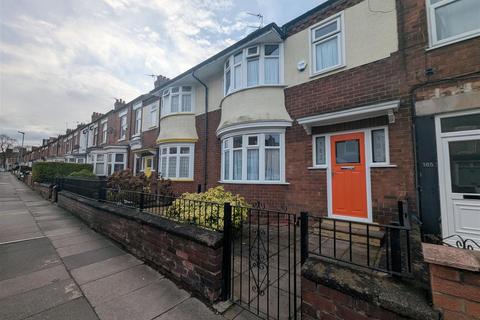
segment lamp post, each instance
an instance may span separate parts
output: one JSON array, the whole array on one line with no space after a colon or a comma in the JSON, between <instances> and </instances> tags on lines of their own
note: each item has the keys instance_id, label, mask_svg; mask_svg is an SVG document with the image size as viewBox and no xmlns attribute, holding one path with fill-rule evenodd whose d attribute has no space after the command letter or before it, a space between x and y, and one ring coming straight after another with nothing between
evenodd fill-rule
<instances>
[{"instance_id":1,"label":"lamp post","mask_svg":"<svg viewBox=\"0 0 480 320\"><path fill-rule=\"evenodd\" d=\"M20 158L22 161L23 163L23 156L24 140L25 132L19 131L17 132L21 134L22 134L22 141L20 153Z\"/></svg>"}]
</instances>

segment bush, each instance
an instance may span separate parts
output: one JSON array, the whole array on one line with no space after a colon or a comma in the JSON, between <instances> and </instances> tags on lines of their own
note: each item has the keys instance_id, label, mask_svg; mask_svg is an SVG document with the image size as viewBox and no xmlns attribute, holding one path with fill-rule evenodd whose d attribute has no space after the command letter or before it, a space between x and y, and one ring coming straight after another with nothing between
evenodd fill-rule
<instances>
[{"instance_id":1,"label":"bush","mask_svg":"<svg viewBox=\"0 0 480 320\"><path fill-rule=\"evenodd\" d=\"M137 176L133 175L132 171L128 169L116 172L109 176L107 182L107 186L112 189L133 191L151 193L156 193L163 196L173 197L172 185L170 180L162 177L158 178L156 174L152 174L147 178L143 173Z\"/></svg>"},{"instance_id":2,"label":"bush","mask_svg":"<svg viewBox=\"0 0 480 320\"><path fill-rule=\"evenodd\" d=\"M70 177L76 177L93 178L97 178L97 176L91 171L93 170L83 169L82 170L73 172L68 175Z\"/></svg>"},{"instance_id":3,"label":"bush","mask_svg":"<svg viewBox=\"0 0 480 320\"><path fill-rule=\"evenodd\" d=\"M174 218L178 220L192 223L212 229L219 230L223 230L224 203L229 203L233 206L232 211L232 223L235 228L239 227L241 221L247 218L249 205L242 196L233 194L224 190L223 185L210 189L203 193L183 193L180 199L175 200L167 211L167 216Z\"/></svg>"},{"instance_id":4,"label":"bush","mask_svg":"<svg viewBox=\"0 0 480 320\"><path fill-rule=\"evenodd\" d=\"M82 170L88 170L92 172L93 168L91 164L77 164L73 163L53 162L38 162L34 164L32 170L32 178L34 182L53 182L55 178L58 178L67 176L73 172L76 172Z\"/></svg>"}]
</instances>

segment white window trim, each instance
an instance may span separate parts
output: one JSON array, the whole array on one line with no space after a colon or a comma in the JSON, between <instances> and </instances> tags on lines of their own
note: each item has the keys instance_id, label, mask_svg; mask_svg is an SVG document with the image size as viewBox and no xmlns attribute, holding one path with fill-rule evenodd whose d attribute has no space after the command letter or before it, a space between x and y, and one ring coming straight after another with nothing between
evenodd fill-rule
<instances>
[{"instance_id":1,"label":"white window trim","mask_svg":"<svg viewBox=\"0 0 480 320\"><path fill-rule=\"evenodd\" d=\"M128 127L128 123L127 114L126 112L119 115L119 122L120 128L119 133L122 134L122 130L123 130L123 135L121 135L118 141L122 141L126 140L127 133ZM123 129L122 120L125 119L125 125Z\"/></svg>"},{"instance_id":2,"label":"white window trim","mask_svg":"<svg viewBox=\"0 0 480 320\"><path fill-rule=\"evenodd\" d=\"M150 104L146 107L149 107L150 119L149 130L158 126L159 118L159 114L160 110L158 101L155 102ZM154 112L156 113L155 117L151 117Z\"/></svg>"},{"instance_id":3,"label":"white window trim","mask_svg":"<svg viewBox=\"0 0 480 320\"><path fill-rule=\"evenodd\" d=\"M388 168L397 167L397 165L390 163L390 156L389 131L388 126L376 126L378 127L373 127L355 130L344 131L321 134L312 135L312 166L307 169L330 169L331 157L331 147L330 140L331 136L348 133L364 132L365 145L366 163L369 167L374 168ZM380 129L385 130L385 162L373 162L372 138L372 131ZM316 137L325 137L325 164L317 165L316 162Z\"/></svg>"},{"instance_id":4,"label":"white window trim","mask_svg":"<svg viewBox=\"0 0 480 320\"><path fill-rule=\"evenodd\" d=\"M272 43L271 42L253 45L250 45L236 52L228 57L227 61L229 61L229 68L226 68L226 62L224 63L223 84L223 91L225 97L231 94L242 90L266 86L284 86L284 48L283 43ZM279 45L279 54L278 58L279 62L279 80L277 84L266 84L265 81L265 69L264 71L265 61L269 58L265 56L265 45ZM248 86L247 71L247 61L257 56L259 60L258 74L258 84L254 85ZM234 56L241 52L242 54L242 61L236 65L241 64L241 84L239 88L234 88ZM229 69L230 71L230 89L227 93L225 86L226 80L226 74ZM248 49L254 47L258 47L258 54L247 56Z\"/></svg>"},{"instance_id":5,"label":"white window trim","mask_svg":"<svg viewBox=\"0 0 480 320\"><path fill-rule=\"evenodd\" d=\"M138 109L134 109L133 114L135 119L134 124L134 132L133 137L136 137L140 135L142 131L143 112L143 109L141 108L136 108ZM140 115L138 119L137 114L139 114Z\"/></svg>"},{"instance_id":6,"label":"white window trim","mask_svg":"<svg viewBox=\"0 0 480 320\"><path fill-rule=\"evenodd\" d=\"M160 113L160 117L161 119L165 117L170 115L181 114L195 114L195 86L191 85L180 85L178 86L173 86L168 88L163 91L162 96L162 107ZM191 95L191 111L181 111L183 96L186 95ZM172 112L171 107L172 95L179 95L178 110L180 111ZM183 91L183 87L191 87L191 91ZM177 88L179 89L178 93L172 93L172 88ZM165 102L164 96L169 96L168 103L167 105Z\"/></svg>"},{"instance_id":7,"label":"white window trim","mask_svg":"<svg viewBox=\"0 0 480 320\"><path fill-rule=\"evenodd\" d=\"M427 14L427 18L429 41L429 48L426 49L430 50L459 42L476 37L480 35L480 29L470 31L441 40L437 40L435 12L435 8L445 6L458 0L444 0L434 4L430 4L430 0L425 0Z\"/></svg>"},{"instance_id":8,"label":"white window trim","mask_svg":"<svg viewBox=\"0 0 480 320\"><path fill-rule=\"evenodd\" d=\"M107 177L115 172L114 169L115 165L120 164L124 165L122 170L125 170L127 167L126 163L127 163L128 152L107 152L103 155L105 155L105 170ZM123 154L123 160L124 161L120 162L115 161L115 158L117 154ZM109 163L111 166L111 172L108 172L108 167ZM112 161L108 161L109 154L110 156L111 154Z\"/></svg>"},{"instance_id":9,"label":"white window trim","mask_svg":"<svg viewBox=\"0 0 480 320\"><path fill-rule=\"evenodd\" d=\"M313 77L330 72L337 69L342 68L346 66L345 43L345 33L344 16L344 12L342 11L323 20L317 23L309 28L309 45L310 67L309 69L310 73L310 77ZM316 71L316 57L314 47L313 31L337 19L339 20L340 31L331 34L321 40L317 40L315 43L323 42L330 39L338 34L339 40L339 64L322 70Z\"/></svg>"},{"instance_id":10,"label":"white window trim","mask_svg":"<svg viewBox=\"0 0 480 320\"><path fill-rule=\"evenodd\" d=\"M195 143L166 143L168 144L163 144L159 146L158 168L158 172L160 173L163 178L167 178L173 181L193 181L194 177L194 173ZM188 154L189 158L189 173L188 177L179 177L180 165L180 156L188 156L185 154L180 154L180 147L190 147L190 154ZM176 155L172 155L168 154L166 155L167 159L166 169L167 173L161 172L162 168L162 158L165 157L162 153L162 149L167 148L167 149L171 147L177 147L177 151L178 151ZM175 177L170 177L166 174L168 174L168 164L169 158L174 156L177 158L176 165L176 170Z\"/></svg>"},{"instance_id":11,"label":"white window trim","mask_svg":"<svg viewBox=\"0 0 480 320\"><path fill-rule=\"evenodd\" d=\"M221 140L221 178L220 183L231 184L262 184L266 185L275 184L289 184L286 182L285 169L285 129L264 129L262 130L250 130L231 133L224 136ZM267 134L280 134L280 180L265 180L265 154L264 135ZM242 180L233 180L233 138L235 136L242 136ZM247 154L246 149L257 148L259 149L259 180L247 180ZM229 180L224 180L224 142L226 139L230 139L230 145L229 149L230 153L229 160ZM247 144L249 136L255 136L255 135L259 136L259 140L258 147L249 147Z\"/></svg>"}]
</instances>

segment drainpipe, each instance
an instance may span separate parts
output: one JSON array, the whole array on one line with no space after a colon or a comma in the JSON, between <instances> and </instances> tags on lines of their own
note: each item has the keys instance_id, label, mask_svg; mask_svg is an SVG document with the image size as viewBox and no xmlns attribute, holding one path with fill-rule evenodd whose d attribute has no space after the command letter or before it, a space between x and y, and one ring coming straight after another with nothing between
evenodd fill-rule
<instances>
[{"instance_id":1,"label":"drainpipe","mask_svg":"<svg viewBox=\"0 0 480 320\"><path fill-rule=\"evenodd\" d=\"M205 89L205 114L204 127L205 125L204 136L205 142L203 148L203 159L204 181L203 188L205 192L207 188L207 180L208 176L207 167L208 151L207 153L208 141L208 86L195 75L195 70L193 73L192 71L192 75Z\"/></svg>"}]
</instances>

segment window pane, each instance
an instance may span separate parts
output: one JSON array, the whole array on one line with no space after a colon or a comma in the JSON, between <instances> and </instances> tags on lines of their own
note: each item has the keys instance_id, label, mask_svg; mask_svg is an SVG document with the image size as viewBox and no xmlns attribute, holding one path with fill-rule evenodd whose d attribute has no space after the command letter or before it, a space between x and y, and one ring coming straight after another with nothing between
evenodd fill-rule
<instances>
[{"instance_id":1,"label":"window pane","mask_svg":"<svg viewBox=\"0 0 480 320\"><path fill-rule=\"evenodd\" d=\"M96 163L95 169L95 173L98 175L103 175L104 173L104 164L102 163Z\"/></svg>"},{"instance_id":2,"label":"window pane","mask_svg":"<svg viewBox=\"0 0 480 320\"><path fill-rule=\"evenodd\" d=\"M242 54L240 53L234 56L234 64L241 63L242 59Z\"/></svg>"},{"instance_id":3,"label":"window pane","mask_svg":"<svg viewBox=\"0 0 480 320\"><path fill-rule=\"evenodd\" d=\"M372 133L372 146L373 162L386 162L386 150L385 135L385 131L384 129L381 129L377 130L373 130Z\"/></svg>"},{"instance_id":4,"label":"window pane","mask_svg":"<svg viewBox=\"0 0 480 320\"><path fill-rule=\"evenodd\" d=\"M225 139L224 142L224 148L229 148L230 142L229 143L230 139Z\"/></svg>"},{"instance_id":5,"label":"window pane","mask_svg":"<svg viewBox=\"0 0 480 320\"><path fill-rule=\"evenodd\" d=\"M182 89L183 92L191 92L191 86L183 86Z\"/></svg>"},{"instance_id":6,"label":"window pane","mask_svg":"<svg viewBox=\"0 0 480 320\"><path fill-rule=\"evenodd\" d=\"M167 173L166 171L167 165L167 157L162 157L161 160L161 172L162 176L166 177Z\"/></svg>"},{"instance_id":7,"label":"window pane","mask_svg":"<svg viewBox=\"0 0 480 320\"><path fill-rule=\"evenodd\" d=\"M248 144L249 146L253 146L258 145L258 136L249 136L248 139Z\"/></svg>"},{"instance_id":8,"label":"window pane","mask_svg":"<svg viewBox=\"0 0 480 320\"><path fill-rule=\"evenodd\" d=\"M335 66L339 64L338 49L338 35L329 40L319 43L315 45L316 65L316 71L318 71L329 68Z\"/></svg>"},{"instance_id":9,"label":"window pane","mask_svg":"<svg viewBox=\"0 0 480 320\"><path fill-rule=\"evenodd\" d=\"M318 39L337 30L337 20L334 21L324 26L314 30L314 39Z\"/></svg>"},{"instance_id":10,"label":"window pane","mask_svg":"<svg viewBox=\"0 0 480 320\"><path fill-rule=\"evenodd\" d=\"M266 134L265 137L265 146L269 147L272 146L280 146L280 138L279 134Z\"/></svg>"},{"instance_id":11,"label":"window pane","mask_svg":"<svg viewBox=\"0 0 480 320\"><path fill-rule=\"evenodd\" d=\"M225 93L228 93L230 91L231 79L231 74L230 70L228 70L225 75Z\"/></svg>"},{"instance_id":12,"label":"window pane","mask_svg":"<svg viewBox=\"0 0 480 320\"><path fill-rule=\"evenodd\" d=\"M173 95L171 98L171 112L178 112L179 110L179 96L177 95Z\"/></svg>"},{"instance_id":13,"label":"window pane","mask_svg":"<svg viewBox=\"0 0 480 320\"><path fill-rule=\"evenodd\" d=\"M163 97L163 102L162 106L163 114L165 114L169 112L168 109L169 111L169 96L165 96L167 97Z\"/></svg>"},{"instance_id":14,"label":"window pane","mask_svg":"<svg viewBox=\"0 0 480 320\"><path fill-rule=\"evenodd\" d=\"M247 55L249 56L253 55L257 55L258 53L258 48L256 45L255 47L251 47L247 49Z\"/></svg>"},{"instance_id":15,"label":"window pane","mask_svg":"<svg viewBox=\"0 0 480 320\"><path fill-rule=\"evenodd\" d=\"M162 148L162 154L167 154L168 150L167 148Z\"/></svg>"},{"instance_id":16,"label":"window pane","mask_svg":"<svg viewBox=\"0 0 480 320\"><path fill-rule=\"evenodd\" d=\"M181 147L180 149L180 153L183 154L189 154L190 152L190 147Z\"/></svg>"},{"instance_id":17,"label":"window pane","mask_svg":"<svg viewBox=\"0 0 480 320\"><path fill-rule=\"evenodd\" d=\"M112 155L114 154L109 153L107 157L107 161L110 162L112 162Z\"/></svg>"},{"instance_id":18,"label":"window pane","mask_svg":"<svg viewBox=\"0 0 480 320\"><path fill-rule=\"evenodd\" d=\"M171 89L171 92L174 93L178 93L179 91L179 87L175 87Z\"/></svg>"},{"instance_id":19,"label":"window pane","mask_svg":"<svg viewBox=\"0 0 480 320\"><path fill-rule=\"evenodd\" d=\"M229 180L229 169L230 169L229 165L230 159L229 160L230 153L231 152L228 151L224 152L224 178L225 180Z\"/></svg>"},{"instance_id":20,"label":"window pane","mask_svg":"<svg viewBox=\"0 0 480 320\"><path fill-rule=\"evenodd\" d=\"M233 153L233 180L241 180L242 178L242 150L234 150Z\"/></svg>"},{"instance_id":21,"label":"window pane","mask_svg":"<svg viewBox=\"0 0 480 320\"><path fill-rule=\"evenodd\" d=\"M278 84L279 82L279 59L277 58L266 58L265 61L265 83L268 84Z\"/></svg>"},{"instance_id":22,"label":"window pane","mask_svg":"<svg viewBox=\"0 0 480 320\"><path fill-rule=\"evenodd\" d=\"M122 164L115 164L113 168L114 168L114 172L120 171L124 169L124 165Z\"/></svg>"},{"instance_id":23,"label":"window pane","mask_svg":"<svg viewBox=\"0 0 480 320\"><path fill-rule=\"evenodd\" d=\"M177 147L170 147L169 149L169 153L172 154L176 154L177 152Z\"/></svg>"},{"instance_id":24,"label":"window pane","mask_svg":"<svg viewBox=\"0 0 480 320\"><path fill-rule=\"evenodd\" d=\"M233 138L233 146L234 148L238 148L242 147L242 138L244 137L240 136L236 136L234 137Z\"/></svg>"},{"instance_id":25,"label":"window pane","mask_svg":"<svg viewBox=\"0 0 480 320\"><path fill-rule=\"evenodd\" d=\"M463 0L461 1L455 1L435 9L435 20L437 36L438 40L440 40L478 29L480 29L480 1L476 0Z\"/></svg>"},{"instance_id":26,"label":"window pane","mask_svg":"<svg viewBox=\"0 0 480 320\"><path fill-rule=\"evenodd\" d=\"M471 140L467 141L457 141L449 142L450 167L451 175L452 192L457 193L471 193L480 194L480 140Z\"/></svg>"},{"instance_id":27,"label":"window pane","mask_svg":"<svg viewBox=\"0 0 480 320\"><path fill-rule=\"evenodd\" d=\"M317 137L315 140L316 145L315 146L316 149L315 162L316 165L321 165L326 164L325 147L325 137Z\"/></svg>"},{"instance_id":28,"label":"window pane","mask_svg":"<svg viewBox=\"0 0 480 320\"><path fill-rule=\"evenodd\" d=\"M250 149L248 150L247 151L247 180L258 180L259 178L259 150L257 149Z\"/></svg>"},{"instance_id":29,"label":"window pane","mask_svg":"<svg viewBox=\"0 0 480 320\"><path fill-rule=\"evenodd\" d=\"M189 94L187 94L182 96L182 112L191 112L191 95Z\"/></svg>"},{"instance_id":30,"label":"window pane","mask_svg":"<svg viewBox=\"0 0 480 320\"><path fill-rule=\"evenodd\" d=\"M98 154L97 156L97 160L98 162L103 161L104 161L104 155L102 154Z\"/></svg>"},{"instance_id":31,"label":"window pane","mask_svg":"<svg viewBox=\"0 0 480 320\"><path fill-rule=\"evenodd\" d=\"M237 89L241 87L241 65L234 67L234 88Z\"/></svg>"},{"instance_id":32,"label":"window pane","mask_svg":"<svg viewBox=\"0 0 480 320\"><path fill-rule=\"evenodd\" d=\"M441 119L441 132L451 132L460 131L475 130L480 129L480 113L474 114L452 117L444 118Z\"/></svg>"},{"instance_id":33,"label":"window pane","mask_svg":"<svg viewBox=\"0 0 480 320\"><path fill-rule=\"evenodd\" d=\"M278 56L279 54L279 46L277 45L265 45L265 56Z\"/></svg>"},{"instance_id":34,"label":"window pane","mask_svg":"<svg viewBox=\"0 0 480 320\"><path fill-rule=\"evenodd\" d=\"M247 86L253 86L258 85L259 81L259 60L258 58L256 59L251 59L247 61Z\"/></svg>"},{"instance_id":35,"label":"window pane","mask_svg":"<svg viewBox=\"0 0 480 320\"><path fill-rule=\"evenodd\" d=\"M115 157L115 162L123 162L124 160L124 154L123 154L119 153L121 154L116 154Z\"/></svg>"},{"instance_id":36,"label":"window pane","mask_svg":"<svg viewBox=\"0 0 480 320\"><path fill-rule=\"evenodd\" d=\"M175 157L169 157L168 166L168 177L176 177L176 166L177 158Z\"/></svg>"},{"instance_id":37,"label":"window pane","mask_svg":"<svg viewBox=\"0 0 480 320\"><path fill-rule=\"evenodd\" d=\"M187 156L181 156L180 159L179 178L188 178L189 176L189 164L190 158Z\"/></svg>"},{"instance_id":38,"label":"window pane","mask_svg":"<svg viewBox=\"0 0 480 320\"><path fill-rule=\"evenodd\" d=\"M265 152L265 179L270 181L275 180L280 180L280 150L278 149L266 149Z\"/></svg>"},{"instance_id":39,"label":"window pane","mask_svg":"<svg viewBox=\"0 0 480 320\"><path fill-rule=\"evenodd\" d=\"M337 164L348 163L360 163L359 143L359 139L354 139L356 140L340 141L335 143L336 161Z\"/></svg>"}]
</instances>

